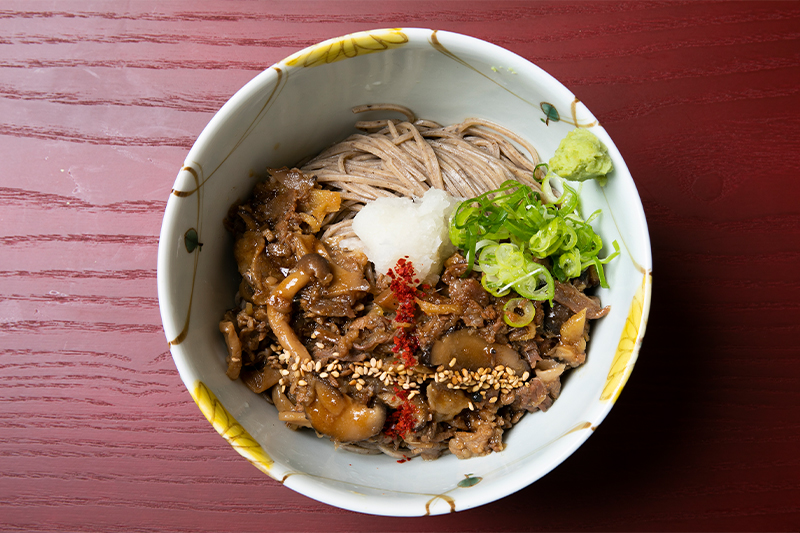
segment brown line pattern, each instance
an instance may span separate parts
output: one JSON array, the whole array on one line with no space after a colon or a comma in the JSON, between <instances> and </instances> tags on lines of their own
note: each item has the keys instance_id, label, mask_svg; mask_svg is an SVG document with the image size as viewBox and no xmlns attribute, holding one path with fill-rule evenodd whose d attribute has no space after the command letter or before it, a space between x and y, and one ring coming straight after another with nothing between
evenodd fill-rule
<instances>
[{"instance_id":1,"label":"brown line pattern","mask_svg":"<svg viewBox=\"0 0 800 533\"><path fill-rule=\"evenodd\" d=\"M182 473L174 473L168 478L156 475L111 472L99 474L85 471L78 471L56 472L44 470L35 472L17 471L8 471L0 473L0 477L12 479L44 479L70 481L114 481L128 483L160 483L184 485L213 485L252 486L252 479L230 476L222 478L209 475L205 476Z\"/></svg>"},{"instance_id":2,"label":"brown line pattern","mask_svg":"<svg viewBox=\"0 0 800 533\"><path fill-rule=\"evenodd\" d=\"M158 299L154 297L120 296L86 295L59 294L31 294L27 295L19 294L0 294L0 301L36 302L66 304L83 304L129 308L153 308L158 307Z\"/></svg>"},{"instance_id":3,"label":"brown line pattern","mask_svg":"<svg viewBox=\"0 0 800 533\"><path fill-rule=\"evenodd\" d=\"M75 58L71 59L45 59L11 60L0 61L0 68L74 68L78 67L93 68L112 68L116 69L129 68L160 70L227 70L260 71L267 69L270 63L261 64L234 60L143 60L101 59Z\"/></svg>"},{"instance_id":4,"label":"brown line pattern","mask_svg":"<svg viewBox=\"0 0 800 533\"><path fill-rule=\"evenodd\" d=\"M135 34L125 33L112 35L63 34L59 35L33 34L2 38L0 44L45 45L77 44L81 43L104 44L124 44L128 45L145 44L174 44L191 43L199 45L233 47L285 48L302 49L317 43L319 39L267 38L237 37L217 35L213 37L208 37L203 34L153 33L148 34L144 33Z\"/></svg>"},{"instance_id":5,"label":"brown line pattern","mask_svg":"<svg viewBox=\"0 0 800 533\"><path fill-rule=\"evenodd\" d=\"M120 422L114 425L97 423L101 419L99 413L94 419L75 419L66 415L57 419L44 420L32 422L27 417L21 421L19 413L4 423L0 418L0 427L8 429L47 430L78 428L82 430L90 430L103 432L118 438L129 433L159 435L199 435L208 434L207 428L208 424L196 424L197 416L192 419L187 417L175 416L170 412L168 417L176 425L168 427L154 427L154 422L163 418L164 413L152 413L148 418L131 421ZM182 442L186 439L182 437L174 440Z\"/></svg>"},{"instance_id":6,"label":"brown line pattern","mask_svg":"<svg viewBox=\"0 0 800 533\"><path fill-rule=\"evenodd\" d=\"M144 333L149 334L164 333L160 324L119 324L104 322L83 322L63 320L50 320L46 321L28 320L12 321L0 322L0 334L52 331L77 331L107 333Z\"/></svg>"},{"instance_id":7,"label":"brown line pattern","mask_svg":"<svg viewBox=\"0 0 800 533\"><path fill-rule=\"evenodd\" d=\"M0 98L24 101L42 101L51 103L67 105L137 107L168 109L196 113L215 113L229 98L231 94L206 94L200 93L195 97L172 94L159 97L132 97L128 100L110 97L102 98L96 98L86 94L61 91L34 91L6 85L0 85Z\"/></svg>"},{"instance_id":8,"label":"brown line pattern","mask_svg":"<svg viewBox=\"0 0 800 533\"><path fill-rule=\"evenodd\" d=\"M158 276L156 269L148 270L141 269L123 270L97 271L89 270L57 270L52 270L30 271L18 270L0 271L0 278L21 278L44 279L103 279L126 280L135 280L154 279Z\"/></svg>"},{"instance_id":9,"label":"brown line pattern","mask_svg":"<svg viewBox=\"0 0 800 533\"><path fill-rule=\"evenodd\" d=\"M46 243L73 243L96 244L117 244L139 246L154 246L158 244L158 236L134 235L70 234L63 235L59 234L45 234L43 235L16 235L0 237L0 246L35 245Z\"/></svg>"},{"instance_id":10,"label":"brown line pattern","mask_svg":"<svg viewBox=\"0 0 800 533\"><path fill-rule=\"evenodd\" d=\"M128 383L123 383L119 386L112 386L102 383L105 380L99 377L94 378L99 382L95 385L93 380L74 381L59 383L51 377L48 381L37 384L33 381L27 382L18 381L14 380L9 383L2 383L4 380L0 377L0 382L4 390L24 393L30 391L35 391L37 394L44 390L55 392L60 391L74 391L81 390L88 394L95 394L89 391L102 391L104 397L108 397L113 394L131 398L147 399L152 402L154 398L170 393L170 391L164 389L158 390L152 388L148 390L134 392Z\"/></svg>"},{"instance_id":11,"label":"brown line pattern","mask_svg":"<svg viewBox=\"0 0 800 533\"><path fill-rule=\"evenodd\" d=\"M191 13L151 13L67 12L22 12L0 11L0 18L100 18L108 20L128 20L161 22L206 21L234 21L249 20L306 23L310 21L316 23L385 23L387 14L379 15L360 14L340 15L307 15L260 13L233 13L223 14ZM84 42L134 44L141 43L173 44L187 42L220 46L282 46L301 49L316 41L287 38L281 39L249 39L220 36L213 40L197 34L124 34L87 37L74 35L55 36L51 35L26 35L13 38L7 37L0 39L1 44L58 44ZM798 17L798 10L793 8L792 3L786 3L784 10L772 10L762 13L749 10L714 18L676 20L668 17L650 18L643 22L627 21L623 24L585 28L580 35L569 34L570 39L594 37L598 35L625 34L713 25L729 25L781 20L791 20ZM479 13L465 11L440 11L415 14L413 21L438 21L479 22L519 20L549 15L609 13L642 9L657 9L661 2L652 2L641 7L634 5L625 7L610 5L561 6L557 5L545 6L531 4L519 9L488 9ZM546 42L564 38L556 32L541 34L523 39L516 39L511 35L499 40L495 39L496 43L520 42L527 43ZM696 6L701 2L669 2L671 6L681 5ZM409 19L407 15L398 14L401 20Z\"/></svg>"},{"instance_id":12,"label":"brown line pattern","mask_svg":"<svg viewBox=\"0 0 800 533\"><path fill-rule=\"evenodd\" d=\"M4 356L21 357L28 361L32 356L53 358L62 357L83 357L118 360L132 363L133 359L127 356L110 352L106 352L79 350L57 350L53 351L43 350L21 349L2 349L0 352L0 357Z\"/></svg>"},{"instance_id":13,"label":"brown line pattern","mask_svg":"<svg viewBox=\"0 0 800 533\"><path fill-rule=\"evenodd\" d=\"M171 385L158 382L146 382L139 380L99 374L88 374L84 373L78 374L48 374L44 372L37 372L36 374L26 375L0 376L0 386L5 390L13 388L27 388L40 390L48 388L100 388L104 390L114 391L141 396L142 392L134 392L130 389L139 389L147 387L156 387L163 390L153 391L148 394L167 392L163 389ZM126 386L124 388L110 387L102 382L111 382ZM65 381L70 381L70 383L61 383Z\"/></svg>"},{"instance_id":14,"label":"brown line pattern","mask_svg":"<svg viewBox=\"0 0 800 533\"><path fill-rule=\"evenodd\" d=\"M139 449L161 451L175 451L174 446L170 443L164 443L159 441L153 442L125 441L110 441L100 438L94 439L84 439L64 443L75 448L89 447L104 448L111 450L135 450ZM47 447L56 446L60 443L64 442L60 439L48 436L39 438L33 437L0 437L0 446L7 445L24 445L22 446L38 445ZM216 450L219 448L216 444L216 439L213 444L186 444L182 449L195 451Z\"/></svg>"},{"instance_id":15,"label":"brown line pattern","mask_svg":"<svg viewBox=\"0 0 800 533\"><path fill-rule=\"evenodd\" d=\"M0 187L0 205L31 208L54 209L71 209L89 212L107 212L131 214L148 214L163 213L166 207L166 201L158 200L139 200L118 202L104 205L90 203L75 197L18 188Z\"/></svg>"},{"instance_id":16,"label":"brown line pattern","mask_svg":"<svg viewBox=\"0 0 800 533\"><path fill-rule=\"evenodd\" d=\"M215 13L191 12L161 13L123 13L92 11L71 12L61 11L22 11L0 10L0 18L57 18L84 19L99 18L109 20L125 20L167 22L210 22L269 21L296 23L377 23L384 25L387 19L407 19L408 15L400 12L396 13L368 14L364 13L338 14L320 14L308 15L288 13L259 13L245 12ZM446 10L416 13L413 20L426 21L444 21L479 22L517 20L527 14L532 17L547 14L555 14L604 12L617 12L633 8L622 9L618 6L594 6L588 4L581 8L570 6L531 6L524 9L489 9L476 13L465 10ZM677 1L672 5L681 5Z\"/></svg>"},{"instance_id":17,"label":"brown line pattern","mask_svg":"<svg viewBox=\"0 0 800 533\"><path fill-rule=\"evenodd\" d=\"M42 496L31 494L16 494L5 499L4 506L8 508L50 508L67 509L84 508L91 509L99 507L104 508L125 509L136 515L147 509L158 512L171 511L181 512L190 511L202 513L230 513L273 516L283 514L295 517L302 513L324 512L329 514L329 510L322 511L317 508L302 507L289 501L283 501L279 498L266 505L255 505L249 500L237 501L230 498L181 501L164 498L156 499L146 499L142 497L111 497L107 495L102 498L74 495L49 494ZM166 455L140 454L152 459L176 460L174 455ZM187 455L182 461L192 461L203 460L200 457ZM82 454L81 457L97 457L98 453ZM136 532L146 531L137 525ZM213 459L213 455L209 455L209 460ZM164 531L154 529L150 531Z\"/></svg>"},{"instance_id":18,"label":"brown line pattern","mask_svg":"<svg viewBox=\"0 0 800 533\"><path fill-rule=\"evenodd\" d=\"M101 400L90 398L78 398L66 396L38 396L34 397L26 396L17 396L13 397L9 396L0 396L0 403L19 404L21 405L33 401L40 401L50 403L63 404L70 403L87 404L104 407L114 407L114 404Z\"/></svg>"},{"instance_id":19,"label":"brown line pattern","mask_svg":"<svg viewBox=\"0 0 800 533\"><path fill-rule=\"evenodd\" d=\"M82 133L78 131L52 127L49 128L14 124L0 124L0 135L25 138L31 138L98 145L115 146L179 147L189 149L193 144L195 139L191 137L162 137L109 136L103 135Z\"/></svg>"},{"instance_id":20,"label":"brown line pattern","mask_svg":"<svg viewBox=\"0 0 800 533\"><path fill-rule=\"evenodd\" d=\"M19 370L40 369L44 370L63 369L78 369L82 368L101 369L109 369L115 371L126 372L144 376L163 376L172 377L177 375L177 371L173 369L149 370L141 370L126 367L114 364L85 361L27 361L24 363L18 363L0 364L0 369L8 371L13 370ZM78 379L93 379L97 374L79 374ZM172 386L169 384L158 382L152 382L161 386ZM44 357L41 353L36 353L36 357ZM60 374L55 379L59 379L66 376ZM0 379L7 379L1 376Z\"/></svg>"},{"instance_id":21,"label":"brown line pattern","mask_svg":"<svg viewBox=\"0 0 800 533\"><path fill-rule=\"evenodd\" d=\"M127 413L121 412L103 412L90 414L84 411L59 413L53 412L29 412L25 414L25 423L36 420L45 427L60 422L64 425L77 425L82 426L94 423L102 423L119 424L124 427L129 427L133 424L150 424L154 418L162 416L163 410L143 412L139 411ZM182 406L191 408L191 411L183 414L179 412L174 412L175 420L184 423L197 423L197 427L202 427L204 431L208 431L208 423L201 417L197 417L195 405L187 395L187 401ZM0 415L0 421L19 421L20 414L9 410L4 410ZM156 432L167 428L151 428ZM97 426L102 429L109 426ZM185 389L180 393L185 394Z\"/></svg>"},{"instance_id":22,"label":"brown line pattern","mask_svg":"<svg viewBox=\"0 0 800 533\"><path fill-rule=\"evenodd\" d=\"M102 418L99 413L95 418L91 419L78 420L65 414L63 417L32 422L26 414L24 419L17 413L6 421L0 418L0 427L10 429L42 430L49 431L57 429L75 429L99 431L110 436L118 437L127 433L162 435L199 435L208 434L207 428L208 424L195 424L197 417L192 418L176 416L171 412L168 413L169 420L175 423L175 427L154 427L155 421L163 419L164 413L152 413L148 418L133 421L136 425L129 422L120 422L116 425L98 423ZM176 440L184 441L182 437Z\"/></svg>"}]
</instances>

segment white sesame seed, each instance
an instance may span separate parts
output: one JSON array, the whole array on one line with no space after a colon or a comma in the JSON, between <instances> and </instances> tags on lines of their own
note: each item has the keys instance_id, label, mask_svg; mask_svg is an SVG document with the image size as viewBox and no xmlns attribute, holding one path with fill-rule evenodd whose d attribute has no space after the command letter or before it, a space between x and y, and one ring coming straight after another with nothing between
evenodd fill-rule
<instances>
[{"instance_id":1,"label":"white sesame seed","mask_svg":"<svg viewBox=\"0 0 800 533\"><path fill-rule=\"evenodd\" d=\"M448 366L452 368L455 364L457 360L454 356L449 363Z\"/></svg>"},{"instance_id":2,"label":"white sesame seed","mask_svg":"<svg viewBox=\"0 0 800 533\"><path fill-rule=\"evenodd\" d=\"M324 348L324 344L320 342L315 343L315 345L316 347L321 349Z\"/></svg>"},{"instance_id":3,"label":"white sesame seed","mask_svg":"<svg viewBox=\"0 0 800 533\"><path fill-rule=\"evenodd\" d=\"M363 388L362 384L358 383L357 382L356 386L355 386L358 391L361 391Z\"/></svg>"},{"instance_id":4,"label":"white sesame seed","mask_svg":"<svg viewBox=\"0 0 800 533\"><path fill-rule=\"evenodd\" d=\"M334 371L331 372L331 375L336 378L338 378L340 374L339 373L339 372L334 370Z\"/></svg>"},{"instance_id":5,"label":"white sesame seed","mask_svg":"<svg viewBox=\"0 0 800 533\"><path fill-rule=\"evenodd\" d=\"M319 377L325 379L323 378L327 378L329 374L327 372L323 372L319 374Z\"/></svg>"},{"instance_id":6,"label":"white sesame seed","mask_svg":"<svg viewBox=\"0 0 800 533\"><path fill-rule=\"evenodd\" d=\"M529 378L530 374L527 370L526 372L524 372L522 376L522 380L525 381Z\"/></svg>"},{"instance_id":7,"label":"white sesame seed","mask_svg":"<svg viewBox=\"0 0 800 533\"><path fill-rule=\"evenodd\" d=\"M474 411L474 406L472 402L470 402L472 401L468 402L469 409L472 411Z\"/></svg>"},{"instance_id":8,"label":"white sesame seed","mask_svg":"<svg viewBox=\"0 0 800 533\"><path fill-rule=\"evenodd\" d=\"M492 397L489 401L489 403L495 403L497 401L497 397Z\"/></svg>"},{"instance_id":9,"label":"white sesame seed","mask_svg":"<svg viewBox=\"0 0 800 533\"><path fill-rule=\"evenodd\" d=\"M299 386L306 386L307 384L308 383L304 380L299 380L298 383Z\"/></svg>"}]
</instances>

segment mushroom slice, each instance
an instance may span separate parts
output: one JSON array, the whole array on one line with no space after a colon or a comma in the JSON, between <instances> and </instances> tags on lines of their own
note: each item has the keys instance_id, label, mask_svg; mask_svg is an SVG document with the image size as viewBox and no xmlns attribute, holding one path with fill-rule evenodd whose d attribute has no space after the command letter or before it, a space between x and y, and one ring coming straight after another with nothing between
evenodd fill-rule
<instances>
[{"instance_id":1,"label":"mushroom slice","mask_svg":"<svg viewBox=\"0 0 800 533\"><path fill-rule=\"evenodd\" d=\"M381 405L377 405L373 408L357 403L353 399L327 384L313 378L311 384L314 389L314 399L305 409L307 416L315 430L330 437L339 442L354 442L366 439L376 435L382 430L386 417L386 409Z\"/></svg>"}]
</instances>

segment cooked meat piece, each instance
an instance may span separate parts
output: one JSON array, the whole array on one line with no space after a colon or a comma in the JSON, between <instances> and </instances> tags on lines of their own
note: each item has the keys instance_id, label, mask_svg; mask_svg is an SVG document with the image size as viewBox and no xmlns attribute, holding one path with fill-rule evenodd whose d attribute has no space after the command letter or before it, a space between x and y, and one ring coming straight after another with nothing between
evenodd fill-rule
<instances>
[{"instance_id":1,"label":"cooked meat piece","mask_svg":"<svg viewBox=\"0 0 800 533\"><path fill-rule=\"evenodd\" d=\"M544 314L543 324L545 332L553 336L559 335L562 325L569 319L572 314L568 308L560 303L556 302L549 309L545 309Z\"/></svg>"},{"instance_id":2,"label":"cooked meat piece","mask_svg":"<svg viewBox=\"0 0 800 533\"><path fill-rule=\"evenodd\" d=\"M227 361L228 365L227 375L231 379L238 379L242 366L242 348L240 340L236 333L234 325L231 321L224 320L220 322L219 327L225 338L228 351Z\"/></svg>"},{"instance_id":3,"label":"cooked meat piece","mask_svg":"<svg viewBox=\"0 0 800 533\"><path fill-rule=\"evenodd\" d=\"M502 443L502 438L503 430L491 422L479 419L472 424L472 431L456 431L454 436L449 443L449 450L460 459L467 459L473 457L483 456L494 451L502 451L504 447Z\"/></svg>"},{"instance_id":4,"label":"cooked meat piece","mask_svg":"<svg viewBox=\"0 0 800 533\"><path fill-rule=\"evenodd\" d=\"M449 296L455 301L465 304L469 302L474 302L483 307L487 306L493 298L481 285L479 280L471 277L469 278L451 278L449 285Z\"/></svg>"},{"instance_id":5,"label":"cooked meat piece","mask_svg":"<svg viewBox=\"0 0 800 533\"><path fill-rule=\"evenodd\" d=\"M537 410L547 396L547 389L544 385L541 380L537 378L533 378L528 384L516 390L517 395L511 407L518 410L525 410L532 413Z\"/></svg>"},{"instance_id":6,"label":"cooked meat piece","mask_svg":"<svg viewBox=\"0 0 800 533\"><path fill-rule=\"evenodd\" d=\"M513 343L512 345L525 359L532 368L535 367L536 363L541 359L538 344L532 340Z\"/></svg>"},{"instance_id":7,"label":"cooked meat piece","mask_svg":"<svg viewBox=\"0 0 800 533\"><path fill-rule=\"evenodd\" d=\"M578 278L575 278L569 281L575 288L582 292L586 291L586 290L600 285L600 280L597 274L597 271L593 264L586 269L582 273Z\"/></svg>"},{"instance_id":8,"label":"cooked meat piece","mask_svg":"<svg viewBox=\"0 0 800 533\"><path fill-rule=\"evenodd\" d=\"M456 253L445 261L445 269L440 279L445 284L450 285L453 281L461 278L466 273L468 266L464 257L457 253Z\"/></svg>"},{"instance_id":9,"label":"cooked meat piece","mask_svg":"<svg viewBox=\"0 0 800 533\"><path fill-rule=\"evenodd\" d=\"M421 349L425 350L432 346L434 342L438 339L448 330L454 327L460 318L452 315L432 315L423 323L416 328L416 338Z\"/></svg>"},{"instance_id":10,"label":"cooked meat piece","mask_svg":"<svg viewBox=\"0 0 800 533\"><path fill-rule=\"evenodd\" d=\"M578 313L583 309L587 309L587 318L592 319L600 318L608 314L610 307L608 306L601 308L599 302L596 298L587 296L572 285L559 282L558 280L554 280L555 284L555 289L554 300L570 309L574 313Z\"/></svg>"}]
</instances>

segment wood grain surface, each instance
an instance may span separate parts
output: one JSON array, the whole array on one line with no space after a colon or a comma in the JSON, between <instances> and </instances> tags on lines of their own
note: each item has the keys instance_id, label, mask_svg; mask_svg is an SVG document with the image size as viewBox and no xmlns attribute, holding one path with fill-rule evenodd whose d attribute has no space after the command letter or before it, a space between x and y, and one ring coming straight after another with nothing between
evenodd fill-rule
<instances>
[{"instance_id":1,"label":"wood grain surface","mask_svg":"<svg viewBox=\"0 0 800 533\"><path fill-rule=\"evenodd\" d=\"M243 531L800 530L800 275L800 174L800 2L414 2L30 1L2 0L0 14L0 531ZM627 162L641 195L650 227L654 258L654 295L646 339L636 369L612 412L590 440L553 472L531 486L496 503L454 515L420 519L394 519L355 514L317 503L285 488L242 460L204 419L181 382L168 351L156 297L156 254L161 220L171 186L187 152L214 112L238 89L264 68L309 44L357 30L396 26L451 30L491 41L534 61L573 90L607 128Z\"/></svg>"}]
</instances>

